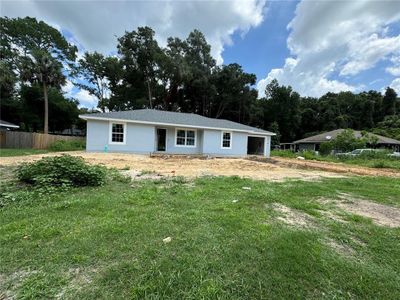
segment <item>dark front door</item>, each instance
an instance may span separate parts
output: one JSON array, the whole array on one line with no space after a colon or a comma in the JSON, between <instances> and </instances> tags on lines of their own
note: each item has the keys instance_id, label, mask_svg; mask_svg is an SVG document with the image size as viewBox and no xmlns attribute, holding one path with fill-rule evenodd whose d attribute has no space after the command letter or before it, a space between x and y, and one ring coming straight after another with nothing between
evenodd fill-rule
<instances>
[{"instance_id":1,"label":"dark front door","mask_svg":"<svg viewBox=\"0 0 400 300\"><path fill-rule=\"evenodd\" d=\"M162 129L158 128L157 131L157 151L166 151L166 129Z\"/></svg>"}]
</instances>

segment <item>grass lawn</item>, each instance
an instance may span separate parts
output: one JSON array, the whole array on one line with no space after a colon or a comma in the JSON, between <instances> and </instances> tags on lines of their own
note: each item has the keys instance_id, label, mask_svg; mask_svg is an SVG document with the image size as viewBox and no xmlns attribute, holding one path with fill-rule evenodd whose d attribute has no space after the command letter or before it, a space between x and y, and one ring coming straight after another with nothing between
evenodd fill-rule
<instances>
[{"instance_id":1,"label":"grass lawn","mask_svg":"<svg viewBox=\"0 0 400 300\"><path fill-rule=\"evenodd\" d=\"M330 155L325 156L317 155L310 151L302 153L294 153L290 151L272 150L271 152L271 156L286 157L291 158L295 158L299 156L304 156L306 159L311 160L323 161L337 163L343 163L353 165L357 165L374 168L388 168L400 170L400 159L396 158L384 157L385 156L373 158L369 157L341 157Z\"/></svg>"},{"instance_id":2,"label":"grass lawn","mask_svg":"<svg viewBox=\"0 0 400 300\"><path fill-rule=\"evenodd\" d=\"M345 299L349 298L400 299L400 229L378 226L369 219L344 212L339 213L343 221L328 218L321 212L333 209L319 198L334 199L345 193L377 203L400 207L400 184L399 179L363 177L328 179L319 182L289 181L277 183L247 180L234 177L204 178L189 182L181 179L127 183L113 181L103 187L93 188L81 188L46 196L15 185L8 172L1 172L5 189L0 217L0 291L24 299L59 297L65 299L268 299L284 298L289 299ZM312 219L312 226L291 226L281 221L279 212L273 209L272 203L279 203ZM171 243L162 243L165 237L172 237Z\"/></svg>"},{"instance_id":3,"label":"grass lawn","mask_svg":"<svg viewBox=\"0 0 400 300\"><path fill-rule=\"evenodd\" d=\"M0 157L22 156L29 155L38 154L42 154L50 152L48 150L32 149L16 149L0 148Z\"/></svg>"}]
</instances>

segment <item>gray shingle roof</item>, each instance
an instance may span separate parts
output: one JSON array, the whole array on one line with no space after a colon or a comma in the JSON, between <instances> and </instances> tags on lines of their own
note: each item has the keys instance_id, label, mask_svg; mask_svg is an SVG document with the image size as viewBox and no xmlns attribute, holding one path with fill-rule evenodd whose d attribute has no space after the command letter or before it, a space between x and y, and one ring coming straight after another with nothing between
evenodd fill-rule
<instances>
[{"instance_id":1,"label":"gray shingle roof","mask_svg":"<svg viewBox=\"0 0 400 300\"><path fill-rule=\"evenodd\" d=\"M141 109L137 110L123 111L114 112L87 114L79 116L84 119L89 119L93 118L100 119L118 119L123 120L148 122L156 124L166 124L188 126L199 128L205 128L226 129L234 131L236 130L241 131L245 131L251 133L257 133L267 135L275 135L274 133L228 120L211 118L206 117L196 114L165 111L150 109Z\"/></svg>"},{"instance_id":2,"label":"gray shingle roof","mask_svg":"<svg viewBox=\"0 0 400 300\"><path fill-rule=\"evenodd\" d=\"M293 144L308 143L320 143L324 142L329 141L337 137L337 135L344 131L344 129L337 129L332 131L326 132L306 138L299 140L293 142ZM395 144L400 145L400 141L390 138L374 134L373 133L369 133L370 135L375 136L378 138L378 144ZM358 131L354 130L354 133L355 137L359 138L362 136L361 131Z\"/></svg>"}]
</instances>

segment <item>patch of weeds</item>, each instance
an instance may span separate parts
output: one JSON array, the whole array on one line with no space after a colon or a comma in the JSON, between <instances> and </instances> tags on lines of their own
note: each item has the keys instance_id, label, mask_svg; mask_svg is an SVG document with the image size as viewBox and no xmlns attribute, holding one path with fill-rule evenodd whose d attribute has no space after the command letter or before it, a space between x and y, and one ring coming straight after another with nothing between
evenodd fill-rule
<instances>
[{"instance_id":1,"label":"patch of weeds","mask_svg":"<svg viewBox=\"0 0 400 300\"><path fill-rule=\"evenodd\" d=\"M175 176L177 177L173 177L171 180L173 183L178 184L184 184L188 182L188 181L185 177L181 176Z\"/></svg>"},{"instance_id":2,"label":"patch of weeds","mask_svg":"<svg viewBox=\"0 0 400 300\"><path fill-rule=\"evenodd\" d=\"M386 168L387 166L385 162L386 161L383 161L379 160L381 161L376 161L372 163L372 167L375 168Z\"/></svg>"},{"instance_id":3,"label":"patch of weeds","mask_svg":"<svg viewBox=\"0 0 400 300\"><path fill-rule=\"evenodd\" d=\"M141 175L149 175L157 173L153 170L142 170L140 174Z\"/></svg>"},{"instance_id":4,"label":"patch of weeds","mask_svg":"<svg viewBox=\"0 0 400 300\"><path fill-rule=\"evenodd\" d=\"M75 157L68 155L60 155L62 156L46 157L34 162L20 165L16 171L17 178L22 182L30 184L40 188L45 189L51 192L52 187L86 186L98 186L104 184L106 176L106 167L88 165L81 157Z\"/></svg>"},{"instance_id":5,"label":"patch of weeds","mask_svg":"<svg viewBox=\"0 0 400 300\"><path fill-rule=\"evenodd\" d=\"M129 175L125 175L120 172L119 170L115 169L108 169L107 176L110 181L114 181L124 183L128 183L128 185L131 181L131 177Z\"/></svg>"},{"instance_id":6,"label":"patch of weeds","mask_svg":"<svg viewBox=\"0 0 400 300\"><path fill-rule=\"evenodd\" d=\"M130 166L123 166L125 167L118 169L122 171L126 171L130 170Z\"/></svg>"}]
</instances>

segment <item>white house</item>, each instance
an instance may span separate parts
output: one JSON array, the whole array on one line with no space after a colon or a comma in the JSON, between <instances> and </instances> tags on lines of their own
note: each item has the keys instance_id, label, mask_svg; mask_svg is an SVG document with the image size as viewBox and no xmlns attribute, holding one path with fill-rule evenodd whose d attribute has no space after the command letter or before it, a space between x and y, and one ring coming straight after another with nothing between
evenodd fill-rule
<instances>
[{"instance_id":1,"label":"white house","mask_svg":"<svg viewBox=\"0 0 400 300\"><path fill-rule=\"evenodd\" d=\"M89 114L79 116L87 122L87 142L86 147L87 151L95 151L124 152L148 154L153 153L184 154L190 154L220 156L236 156L257 155L270 156L271 136L276 134L261 129L226 120L209 118L195 114L164 111L151 109L142 109L137 110Z\"/></svg>"}]
</instances>

